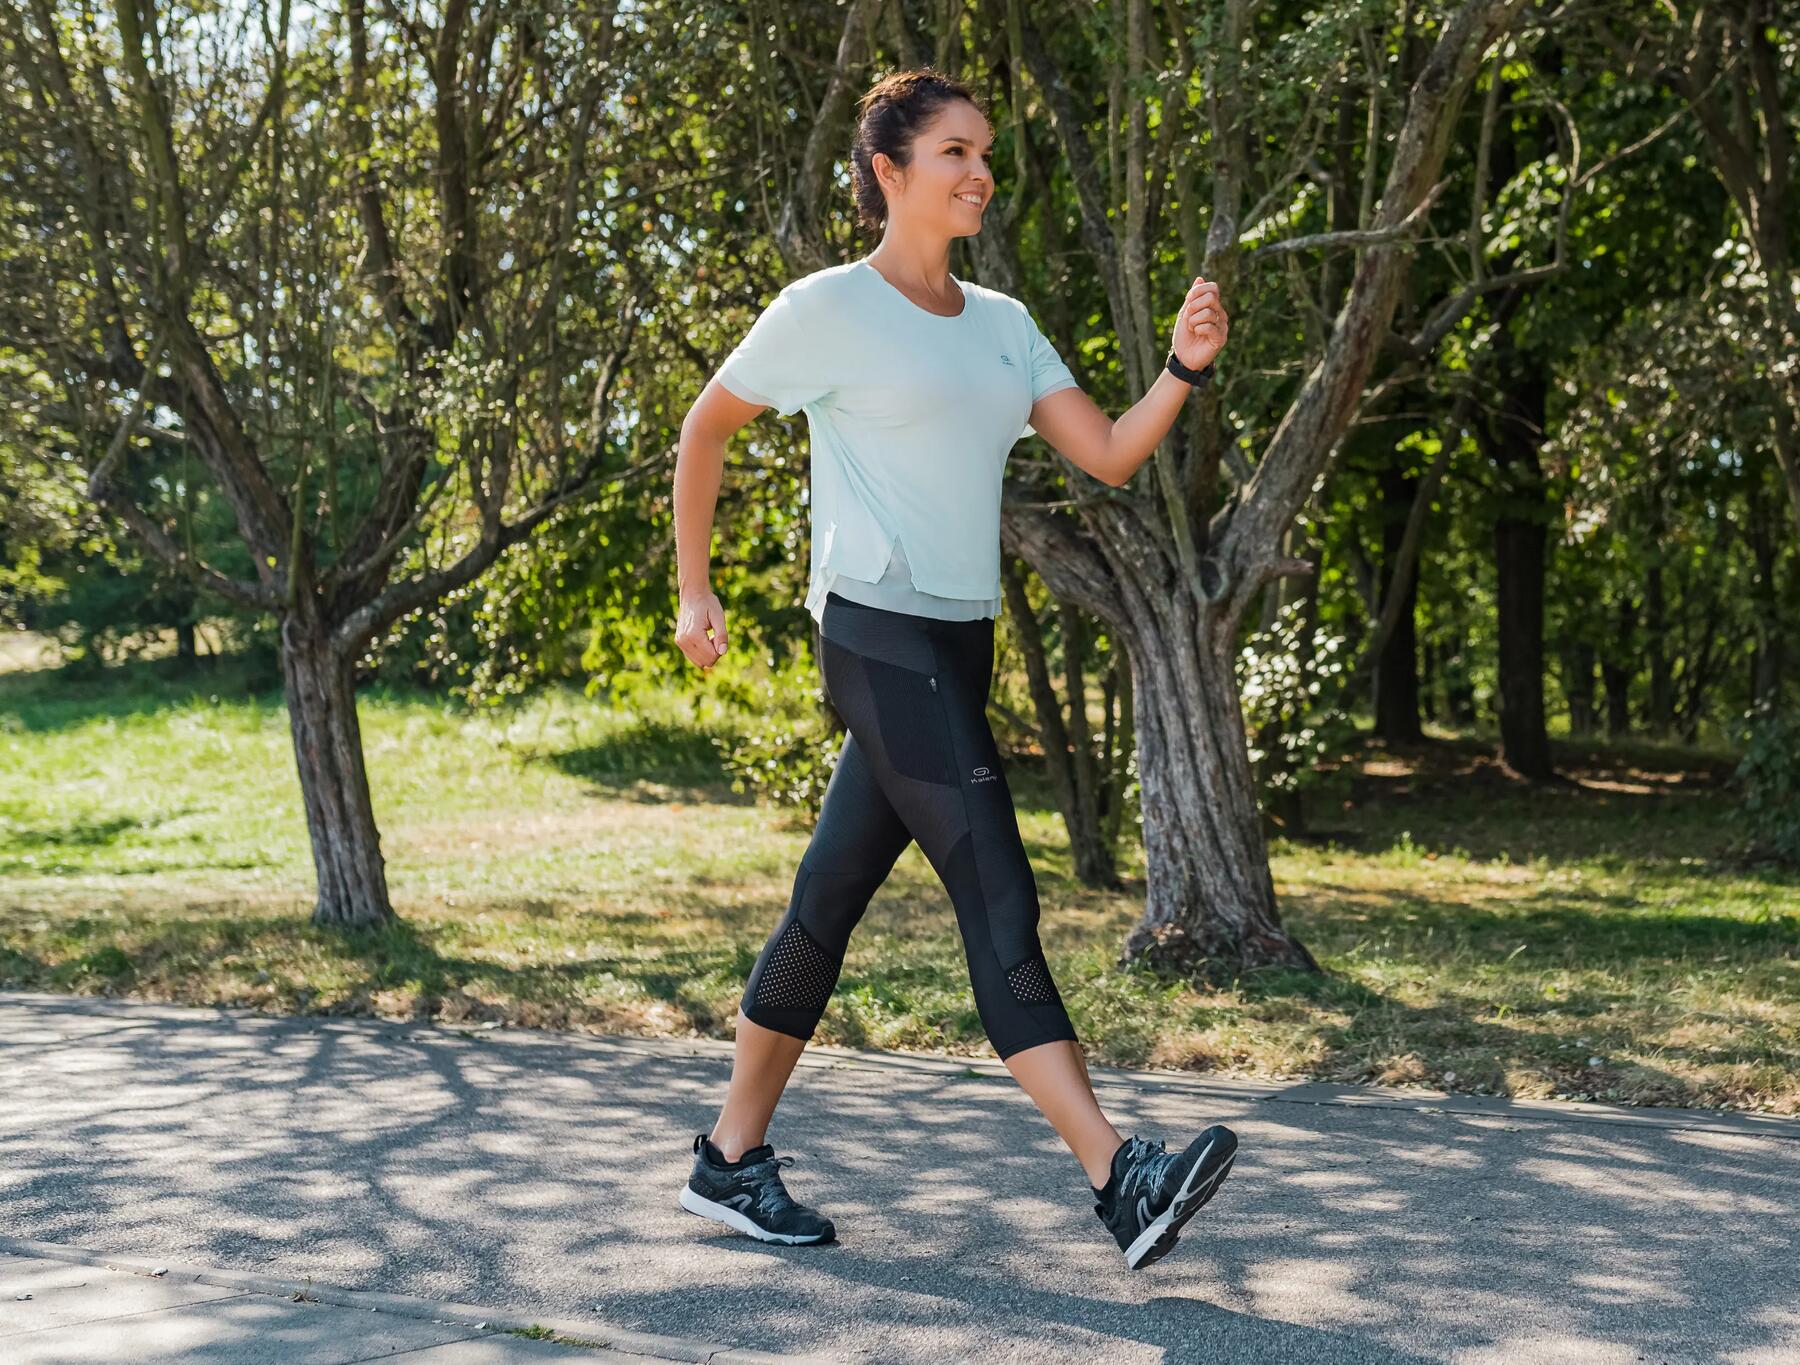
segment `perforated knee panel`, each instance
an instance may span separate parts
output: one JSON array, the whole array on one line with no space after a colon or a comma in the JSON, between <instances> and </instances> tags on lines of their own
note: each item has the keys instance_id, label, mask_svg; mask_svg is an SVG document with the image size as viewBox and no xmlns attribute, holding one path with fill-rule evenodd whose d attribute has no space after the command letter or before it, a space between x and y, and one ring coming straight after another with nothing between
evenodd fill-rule
<instances>
[{"instance_id":1,"label":"perforated knee panel","mask_svg":"<svg viewBox=\"0 0 1800 1365\"><path fill-rule=\"evenodd\" d=\"M828 1003L842 965L830 956L806 931L797 918L790 918L776 939L763 965L754 996L756 1004L772 1009L822 1012Z\"/></svg>"},{"instance_id":2,"label":"perforated knee panel","mask_svg":"<svg viewBox=\"0 0 1800 1365\"><path fill-rule=\"evenodd\" d=\"M1058 1001L1059 997L1045 959L1041 953L1008 969L1007 979L1015 997L1020 1003L1029 1005L1048 1004Z\"/></svg>"}]
</instances>

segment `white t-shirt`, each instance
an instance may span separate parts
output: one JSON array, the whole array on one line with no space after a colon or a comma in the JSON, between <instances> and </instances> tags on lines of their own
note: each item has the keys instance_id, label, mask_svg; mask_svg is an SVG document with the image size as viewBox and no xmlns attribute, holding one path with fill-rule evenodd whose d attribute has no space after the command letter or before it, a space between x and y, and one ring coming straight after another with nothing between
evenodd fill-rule
<instances>
[{"instance_id":1,"label":"white t-shirt","mask_svg":"<svg viewBox=\"0 0 1800 1365\"><path fill-rule=\"evenodd\" d=\"M902 540L913 587L929 597L998 604L1001 597L999 521L1002 473L1013 444L1031 431L1028 414L1039 397L1077 383L1024 304L1003 293L958 279L965 306L957 317L942 317L917 306L863 259L811 273L781 289L719 368L718 381L740 398L773 407L783 416L805 409L810 429L811 569L806 607L818 619L827 594L843 578L878 584L893 561L895 539Z\"/></svg>"}]
</instances>

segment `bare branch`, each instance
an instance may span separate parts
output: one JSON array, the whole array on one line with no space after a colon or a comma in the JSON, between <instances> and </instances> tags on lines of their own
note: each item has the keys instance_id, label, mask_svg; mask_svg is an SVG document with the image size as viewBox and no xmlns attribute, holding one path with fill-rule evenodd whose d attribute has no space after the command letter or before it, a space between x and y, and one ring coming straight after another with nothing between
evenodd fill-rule
<instances>
[{"instance_id":1,"label":"bare branch","mask_svg":"<svg viewBox=\"0 0 1800 1365\"><path fill-rule=\"evenodd\" d=\"M153 392L159 381L158 373L166 347L159 341L142 369L144 378L121 419L105 453L89 474L88 494L97 499L110 480L114 469L126 452L131 438L154 399Z\"/></svg>"},{"instance_id":2,"label":"bare branch","mask_svg":"<svg viewBox=\"0 0 1800 1365\"><path fill-rule=\"evenodd\" d=\"M1284 253L1343 246L1362 246L1393 241L1410 236L1428 215L1435 199L1451 183L1448 177L1430 187L1416 208L1399 222L1383 228L1353 229L1312 234L1273 241L1251 249L1245 254L1252 259Z\"/></svg>"},{"instance_id":3,"label":"bare branch","mask_svg":"<svg viewBox=\"0 0 1800 1365\"><path fill-rule=\"evenodd\" d=\"M268 583L230 578L178 546L168 532L129 496L108 480L95 484L90 477L89 491L98 504L118 518L154 557L185 578L225 599L250 609L272 611L279 607L280 599L274 587Z\"/></svg>"},{"instance_id":4,"label":"bare branch","mask_svg":"<svg viewBox=\"0 0 1800 1365\"><path fill-rule=\"evenodd\" d=\"M393 251L384 199L378 188L379 176L372 164L367 172L358 172L357 204L367 240L363 263L391 330L404 351L414 351L425 342L423 323L406 298ZM348 0L345 11L351 73L346 114L353 157L367 160L373 156L373 135L366 109L370 93L365 0Z\"/></svg>"},{"instance_id":5,"label":"bare branch","mask_svg":"<svg viewBox=\"0 0 1800 1365\"><path fill-rule=\"evenodd\" d=\"M172 278L184 282L189 274L189 241L184 192L177 165L167 105L144 59L145 33L138 8L141 4L153 35L157 24L153 0L115 0L114 11L119 24L123 58L133 83L152 182L152 192L161 209L161 231Z\"/></svg>"},{"instance_id":6,"label":"bare branch","mask_svg":"<svg viewBox=\"0 0 1800 1365\"><path fill-rule=\"evenodd\" d=\"M1034 510L1010 500L1003 500L1001 524L1003 549L1026 559L1059 599L1076 604L1107 621L1118 621L1123 613L1114 575L1101 551L1072 519Z\"/></svg>"},{"instance_id":7,"label":"bare branch","mask_svg":"<svg viewBox=\"0 0 1800 1365\"><path fill-rule=\"evenodd\" d=\"M833 162L839 153L844 126L855 95L857 79L867 51L869 20L880 0L851 0L845 8L836 54L823 97L812 117L798 172L788 190L775 231L776 243L789 267L797 273L830 265L813 211L826 198Z\"/></svg>"},{"instance_id":8,"label":"bare branch","mask_svg":"<svg viewBox=\"0 0 1800 1365\"><path fill-rule=\"evenodd\" d=\"M1337 320L1331 344L1284 415L1215 550L1222 581L1206 595L1212 599L1235 590L1231 578L1251 572L1263 557L1263 547L1276 543L1323 472L1360 399L1364 383L1395 309L1408 255L1397 239L1377 241L1364 255ZM1411 220L1440 174L1457 112L1476 69L1521 8L1524 0L1468 0L1443 22L1430 55L1413 86L1405 119L1400 127L1374 228L1386 237L1392 227Z\"/></svg>"}]
</instances>

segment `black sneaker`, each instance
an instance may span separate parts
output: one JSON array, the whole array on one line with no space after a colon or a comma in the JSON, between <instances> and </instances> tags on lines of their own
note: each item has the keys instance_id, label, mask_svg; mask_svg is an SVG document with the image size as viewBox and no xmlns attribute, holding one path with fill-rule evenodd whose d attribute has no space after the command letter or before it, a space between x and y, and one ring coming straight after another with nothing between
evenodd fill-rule
<instances>
[{"instance_id":1,"label":"black sneaker","mask_svg":"<svg viewBox=\"0 0 1800 1365\"><path fill-rule=\"evenodd\" d=\"M688 1211L723 1223L764 1241L788 1244L807 1244L832 1241L836 1233L832 1221L793 1200L783 1185L778 1168L793 1164L794 1157L776 1157L767 1142L744 1152L738 1161L727 1164L704 1132L694 1138L695 1163L691 1176L679 1195L681 1206Z\"/></svg>"},{"instance_id":2,"label":"black sneaker","mask_svg":"<svg viewBox=\"0 0 1800 1365\"><path fill-rule=\"evenodd\" d=\"M1211 1198L1234 1162L1237 1139L1232 1130L1218 1124L1206 1129L1180 1153L1167 1153L1161 1140L1151 1144L1136 1136L1121 1144L1112 1161L1112 1175L1094 1208L1125 1254L1128 1267L1137 1268L1158 1261L1174 1247L1183 1224Z\"/></svg>"}]
</instances>

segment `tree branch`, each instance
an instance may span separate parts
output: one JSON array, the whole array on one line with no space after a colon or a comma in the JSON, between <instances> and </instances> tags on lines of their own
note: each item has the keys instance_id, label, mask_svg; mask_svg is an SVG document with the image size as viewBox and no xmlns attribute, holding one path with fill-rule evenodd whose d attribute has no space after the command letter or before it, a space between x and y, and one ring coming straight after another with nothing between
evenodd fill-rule
<instances>
[{"instance_id":1,"label":"tree branch","mask_svg":"<svg viewBox=\"0 0 1800 1365\"><path fill-rule=\"evenodd\" d=\"M1425 219L1438 195L1452 182L1446 177L1429 188L1416 208L1399 222L1382 228L1354 229L1317 233L1273 241L1252 249L1246 254L1253 260L1285 253L1341 246L1364 246L1393 241L1411 236Z\"/></svg>"},{"instance_id":2,"label":"tree branch","mask_svg":"<svg viewBox=\"0 0 1800 1365\"><path fill-rule=\"evenodd\" d=\"M1444 22L1431 52L1412 89L1406 116L1399 130L1374 227L1386 236L1364 254L1334 328L1332 341L1284 415L1216 548L1221 580L1214 591L1220 595L1234 591L1233 578L1260 571L1266 546L1276 544L1325 468L1354 411L1397 303L1409 251L1387 231L1411 220L1442 168L1458 109L1476 69L1521 8L1524 0L1468 0Z\"/></svg>"}]
</instances>

